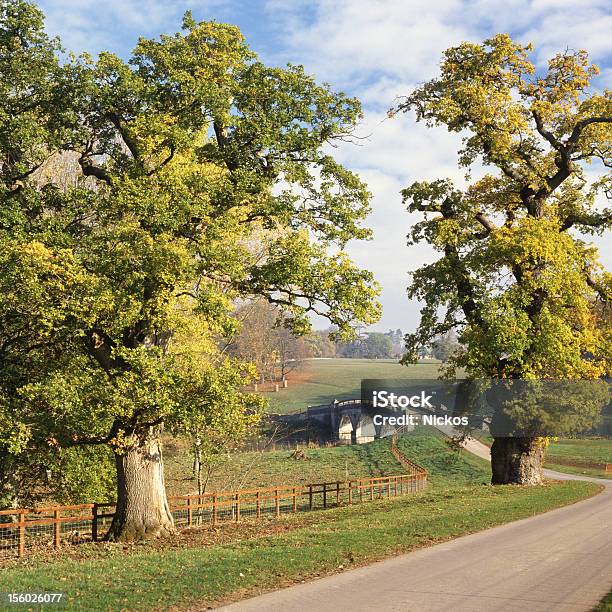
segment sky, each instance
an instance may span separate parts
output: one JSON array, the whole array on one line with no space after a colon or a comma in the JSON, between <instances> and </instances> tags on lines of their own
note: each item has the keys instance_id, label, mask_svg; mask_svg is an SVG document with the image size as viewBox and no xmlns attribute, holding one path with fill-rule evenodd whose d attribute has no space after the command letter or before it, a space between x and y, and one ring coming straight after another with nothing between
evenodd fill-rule
<instances>
[{"instance_id":1,"label":"sky","mask_svg":"<svg viewBox=\"0 0 612 612\"><path fill-rule=\"evenodd\" d=\"M374 329L385 331L391 329L413 330L418 323L420 304L408 300L406 292L411 272L436 257L428 245L406 246L406 234L417 217L406 212L399 191L414 181L450 177L462 184L464 171L457 168L457 151L460 146L460 136L447 133L444 128L428 129L408 114L389 119L386 113L399 96L404 96L420 84L436 76L442 51L463 41L479 42L497 32L508 32L516 41L535 43L533 60L540 69L554 53L568 49L586 49L601 71L596 87L612 87L612 4L607 0L150 0L41 0L38 4L46 14L48 33L60 36L65 48L76 52L108 50L126 58L140 36L149 37L179 31L183 12L191 9L196 20L214 20L238 25L259 57L272 65L303 64L309 73L362 101L365 116L356 133L365 138L357 145L344 145L333 151L336 158L361 176L373 194L372 213L367 223L374 231L374 240L350 244L347 251L360 266L371 270L382 286L383 316ZM597 240L603 265L612 270L612 241L609 236Z\"/></svg>"}]
</instances>

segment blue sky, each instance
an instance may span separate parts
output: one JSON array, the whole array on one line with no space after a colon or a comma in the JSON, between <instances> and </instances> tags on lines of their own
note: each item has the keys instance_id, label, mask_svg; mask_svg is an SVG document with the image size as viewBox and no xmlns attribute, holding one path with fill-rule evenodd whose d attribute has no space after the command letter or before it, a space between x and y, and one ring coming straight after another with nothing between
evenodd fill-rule
<instances>
[{"instance_id":1,"label":"blue sky","mask_svg":"<svg viewBox=\"0 0 612 612\"><path fill-rule=\"evenodd\" d=\"M407 331L417 325L419 305L408 301L405 290L410 278L408 273L435 256L427 246L405 247L407 227L415 220L404 209L398 192L413 181L451 176L460 184L464 174L455 167L459 137L415 124L409 114L389 121L385 113L396 97L407 93L416 85L434 76L442 50L464 40L479 41L497 32L507 32L522 42L532 41L536 47L534 59L542 67L551 55L566 48L587 49L602 71L598 87L612 87L612 6L608 0L142 0L45 0L38 3L47 15L47 31L59 35L68 50L96 53L105 48L125 57L140 36L150 37L179 30L182 14L190 8L197 20L213 19L238 25L254 50L266 61L274 64L303 63L308 71L337 88L362 99L366 116L358 131L368 138L359 146L343 146L335 154L367 182L373 194L373 213L368 222L376 234L372 242L350 245L349 252L360 265L373 271L383 286L383 317L376 329L401 328ZM604 265L612 270L612 242L609 237L597 240Z\"/></svg>"}]
</instances>

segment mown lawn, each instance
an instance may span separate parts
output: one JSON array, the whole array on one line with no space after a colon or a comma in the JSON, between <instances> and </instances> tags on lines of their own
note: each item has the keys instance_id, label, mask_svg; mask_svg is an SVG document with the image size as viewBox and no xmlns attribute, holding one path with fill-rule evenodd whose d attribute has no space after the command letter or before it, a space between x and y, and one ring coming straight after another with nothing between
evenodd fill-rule
<instances>
[{"instance_id":1,"label":"mown lawn","mask_svg":"<svg viewBox=\"0 0 612 612\"><path fill-rule=\"evenodd\" d=\"M307 361L303 371L299 373L299 381L293 384L289 374L289 387L278 392L264 392L270 403L270 411L276 413L285 413L305 410L310 405L317 405L330 403L335 399L341 400L359 397L361 392L361 380L370 378L385 379L425 379L438 378L439 362L423 362L410 366L402 366L395 360L377 360L333 358Z\"/></svg>"},{"instance_id":2,"label":"mown lawn","mask_svg":"<svg viewBox=\"0 0 612 612\"><path fill-rule=\"evenodd\" d=\"M128 547L117 545L86 545L67 549L49 562L34 557L7 565L0 572L0 591L61 591L67 593L69 606L73 609L115 610L120 609L139 610L166 609L170 606L213 605L368 563L382 558L542 512L573 502L595 493L600 487L588 482L549 483L541 487L492 487L487 484L490 469L485 462L466 454L456 455L449 450L443 438L423 428L400 439L400 447L407 454L430 470L430 488L425 492L401 498L379 500L349 507L287 516L275 521L252 522L199 532L209 544L203 547L196 531L186 532L173 543L151 543ZM351 448L323 449L328 453L347 453ZM388 440L367 446L374 448Z\"/></svg>"}]
</instances>

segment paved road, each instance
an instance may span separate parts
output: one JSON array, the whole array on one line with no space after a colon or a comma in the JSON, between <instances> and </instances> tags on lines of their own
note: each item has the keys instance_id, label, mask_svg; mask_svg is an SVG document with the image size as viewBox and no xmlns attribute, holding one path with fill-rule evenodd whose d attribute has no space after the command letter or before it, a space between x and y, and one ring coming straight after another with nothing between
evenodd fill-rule
<instances>
[{"instance_id":1,"label":"paved road","mask_svg":"<svg viewBox=\"0 0 612 612\"><path fill-rule=\"evenodd\" d=\"M300 612L307 609L318 612L413 611L492 612L589 611L612 587L612 480L589 479L606 485L605 491L591 499L541 515L491 529L340 574L271 593L225 607L227 612ZM488 448L473 441L467 449L486 458ZM569 476L547 471L547 476L564 479Z\"/></svg>"}]
</instances>

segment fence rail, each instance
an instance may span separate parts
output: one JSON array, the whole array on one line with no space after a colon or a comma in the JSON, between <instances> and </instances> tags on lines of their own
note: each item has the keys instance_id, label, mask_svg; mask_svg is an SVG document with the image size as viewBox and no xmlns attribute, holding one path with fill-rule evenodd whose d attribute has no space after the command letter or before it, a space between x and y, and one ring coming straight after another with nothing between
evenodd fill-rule
<instances>
[{"instance_id":1,"label":"fence rail","mask_svg":"<svg viewBox=\"0 0 612 612\"><path fill-rule=\"evenodd\" d=\"M427 484L427 472L395 449L394 454L403 466L410 468L410 473L397 475L290 486L284 486L168 497L169 504L177 527L182 528L219 524L223 522L239 522L246 518L278 517L283 514L329 508L345 504L349 505L381 498L410 494L423 490ZM58 548L63 545L97 541L108 527L114 514L115 503L47 507L38 509L13 509L0 511L0 557L25 555L29 548ZM396 452L403 456L401 461Z\"/></svg>"}]
</instances>

